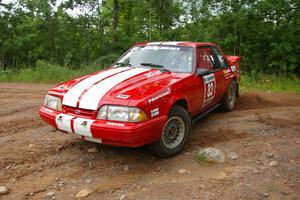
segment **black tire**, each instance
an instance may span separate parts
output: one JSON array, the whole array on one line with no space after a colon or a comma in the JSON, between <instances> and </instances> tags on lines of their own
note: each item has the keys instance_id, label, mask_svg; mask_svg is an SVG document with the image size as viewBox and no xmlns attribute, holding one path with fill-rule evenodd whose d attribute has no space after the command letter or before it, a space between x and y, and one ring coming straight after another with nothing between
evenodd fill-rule
<instances>
[{"instance_id":1,"label":"black tire","mask_svg":"<svg viewBox=\"0 0 300 200\"><path fill-rule=\"evenodd\" d=\"M222 100L221 105L222 109L227 112L232 111L234 108L236 103L238 91L236 82L233 79L229 85L225 94Z\"/></svg>"},{"instance_id":2,"label":"black tire","mask_svg":"<svg viewBox=\"0 0 300 200\"><path fill-rule=\"evenodd\" d=\"M183 108L179 106L173 106L170 111L168 115L168 119L165 125L160 138L159 140L149 145L150 151L155 155L158 157L165 158L174 156L182 152L184 148L184 146L191 132L191 119L189 113ZM174 138L170 139L170 138L174 136ZM175 146L172 149L171 146ZM170 144L166 143L170 142ZM184 123L184 128L183 126Z\"/></svg>"}]
</instances>

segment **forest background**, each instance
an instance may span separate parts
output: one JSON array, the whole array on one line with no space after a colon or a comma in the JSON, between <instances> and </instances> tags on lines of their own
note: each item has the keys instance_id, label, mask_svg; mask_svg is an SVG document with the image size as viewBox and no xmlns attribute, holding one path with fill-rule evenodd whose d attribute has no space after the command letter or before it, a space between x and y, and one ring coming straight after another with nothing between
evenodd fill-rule
<instances>
[{"instance_id":1,"label":"forest background","mask_svg":"<svg viewBox=\"0 0 300 200\"><path fill-rule=\"evenodd\" d=\"M251 89L265 89L273 91L293 91L300 92L300 0L150 0L0 0L0 81L37 82L58 82L79 76L108 67L125 51L135 43L149 41L201 41L214 42L221 46L225 54L241 56L242 86Z\"/></svg>"}]
</instances>

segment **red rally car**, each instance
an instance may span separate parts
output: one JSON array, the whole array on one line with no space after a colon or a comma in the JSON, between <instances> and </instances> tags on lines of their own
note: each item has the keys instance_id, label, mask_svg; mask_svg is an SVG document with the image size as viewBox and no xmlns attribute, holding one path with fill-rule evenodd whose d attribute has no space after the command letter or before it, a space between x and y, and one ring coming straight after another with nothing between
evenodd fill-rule
<instances>
[{"instance_id":1,"label":"red rally car","mask_svg":"<svg viewBox=\"0 0 300 200\"><path fill-rule=\"evenodd\" d=\"M212 43L188 42L152 42L137 44L130 49L109 68L78 78L64 82L50 89L46 97L44 105L38 112L43 120L57 129L85 140L109 145L133 147L148 145L158 157L168 157L173 156L181 152L191 132L191 127L193 123L216 108L220 106L226 111L230 111L234 108L238 94L240 71L238 64L240 57L225 55L217 45Z\"/></svg>"}]
</instances>

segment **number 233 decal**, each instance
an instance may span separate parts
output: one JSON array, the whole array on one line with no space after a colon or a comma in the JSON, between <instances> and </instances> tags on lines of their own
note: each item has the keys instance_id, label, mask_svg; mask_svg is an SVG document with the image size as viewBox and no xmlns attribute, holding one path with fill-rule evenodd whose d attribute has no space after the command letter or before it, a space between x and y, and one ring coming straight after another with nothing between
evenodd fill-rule
<instances>
[{"instance_id":1,"label":"number 233 decal","mask_svg":"<svg viewBox=\"0 0 300 200\"><path fill-rule=\"evenodd\" d=\"M216 88L216 82L214 74L210 74L210 75L203 76L204 86L204 91L203 106L207 105L208 103L212 101L215 96Z\"/></svg>"}]
</instances>

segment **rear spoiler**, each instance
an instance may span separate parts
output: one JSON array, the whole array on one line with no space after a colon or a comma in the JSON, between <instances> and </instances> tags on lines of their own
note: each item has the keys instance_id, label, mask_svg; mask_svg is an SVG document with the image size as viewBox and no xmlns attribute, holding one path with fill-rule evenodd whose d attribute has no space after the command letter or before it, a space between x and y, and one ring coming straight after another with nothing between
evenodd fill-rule
<instances>
[{"instance_id":1,"label":"rear spoiler","mask_svg":"<svg viewBox=\"0 0 300 200\"><path fill-rule=\"evenodd\" d=\"M240 61L240 56L225 55L226 59L228 60L231 65L233 65Z\"/></svg>"}]
</instances>

